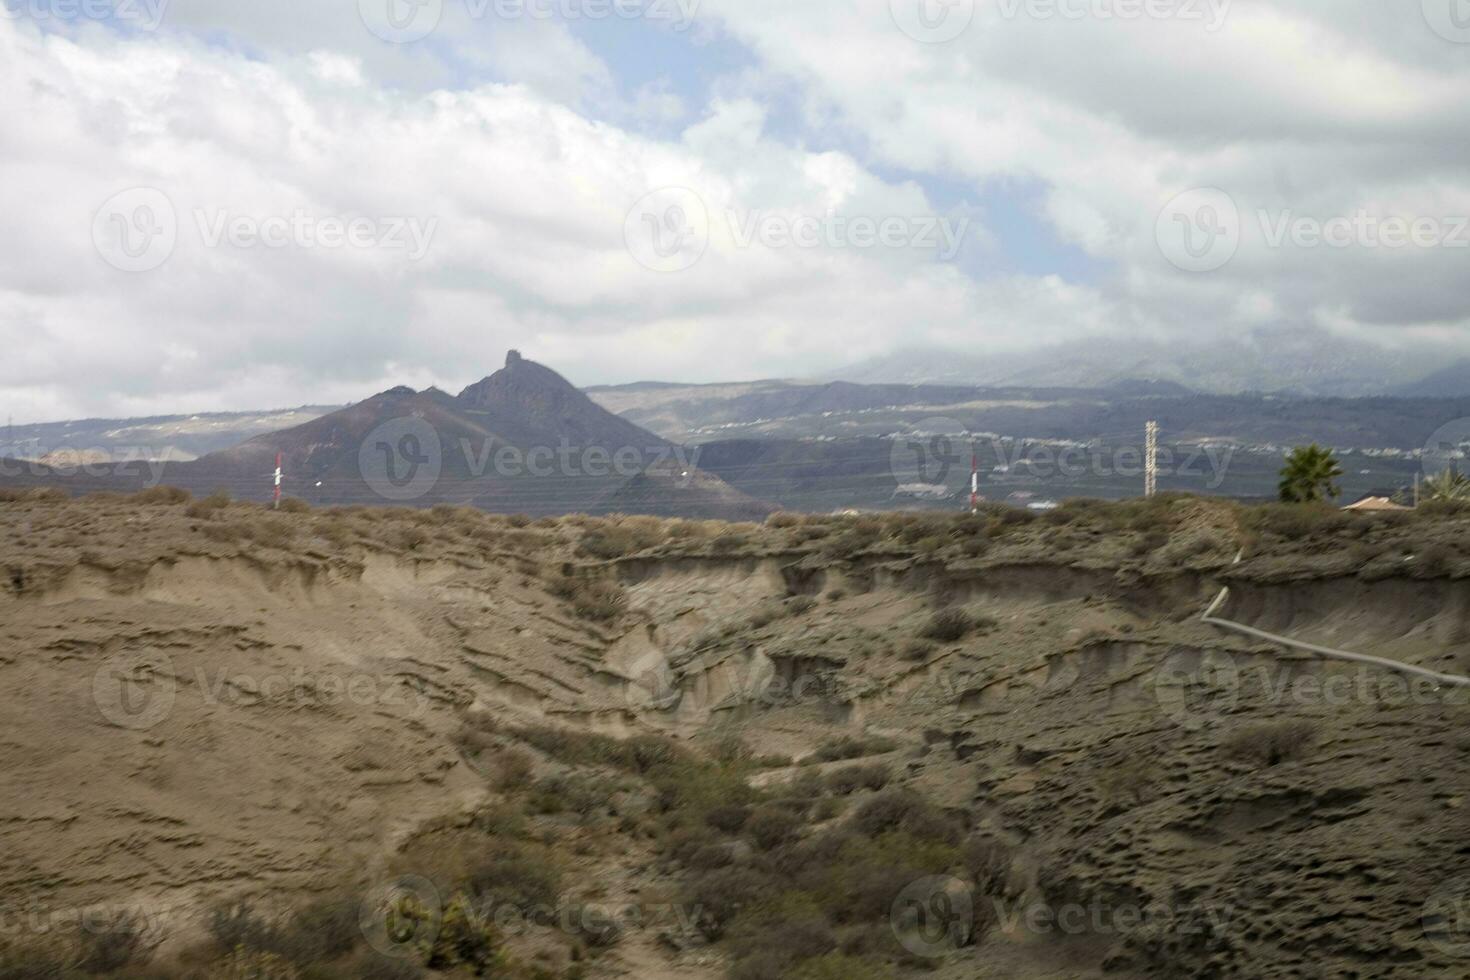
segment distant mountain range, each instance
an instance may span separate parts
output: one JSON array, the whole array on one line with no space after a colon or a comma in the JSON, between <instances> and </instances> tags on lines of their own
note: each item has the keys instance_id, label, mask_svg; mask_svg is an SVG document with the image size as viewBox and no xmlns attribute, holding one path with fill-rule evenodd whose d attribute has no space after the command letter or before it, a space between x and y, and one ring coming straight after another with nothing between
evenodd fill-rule
<instances>
[{"instance_id":1,"label":"distant mountain range","mask_svg":"<svg viewBox=\"0 0 1470 980\"><path fill-rule=\"evenodd\" d=\"M158 480L203 494L220 488L240 497L262 497L280 457L286 494L317 504L452 504L473 506L497 512L538 515L630 511L672 516L760 519L776 507L745 495L692 463L683 448L603 409L558 374L511 351L504 368L452 397L439 389L394 388L347 407L186 462L172 462L153 472ZM131 489L150 476L138 466L88 467L89 472L70 474L32 465L15 482L54 482L82 489Z\"/></svg>"},{"instance_id":2,"label":"distant mountain range","mask_svg":"<svg viewBox=\"0 0 1470 980\"><path fill-rule=\"evenodd\" d=\"M221 487L242 498L268 499L277 453L282 456L285 493L315 503L460 504L511 513L621 512L744 519L761 517L778 506L804 511L913 505L911 462L899 458L919 432L948 439L947 485L917 499L945 507L968 479L970 454L977 451L988 491L1039 499L1136 494L1140 481L1123 466L1093 462L1139 456L1146 421L1159 421L1165 443L1197 463L1204 451L1230 454L1229 471L1165 474L1165 487L1250 497L1270 494L1286 447L1317 441L1343 453L1348 492L1389 491L1407 485L1422 468L1417 454L1434 432L1470 432L1470 397L1344 397L1202 392L1172 379L1136 376L1137 364L1122 364L1106 387L767 381L700 385L654 382L579 390L555 372L510 352L504 368L452 395L437 389L394 388L344 408L313 407L280 412L61 423L17 428L0 451L0 484L61 483L76 492L135 489L145 481L172 483L202 494ZM1398 391L1463 392L1470 381L1470 360L1448 364ZM1022 458L1035 454L1081 453L1083 471L1064 479Z\"/></svg>"},{"instance_id":3,"label":"distant mountain range","mask_svg":"<svg viewBox=\"0 0 1470 980\"><path fill-rule=\"evenodd\" d=\"M1344 338L1319 329L1276 328L1218 336L1156 340L1117 337L1077 341L1017 352L921 349L905 351L854 364L817 379L867 383L967 384L994 387L1056 387L1099 389L1142 380L1173 383L1195 391L1217 394L1261 392L1311 397L1356 397L1394 394L1407 396L1442 397L1470 394L1470 361L1463 360L1467 347L1417 342L1413 350L1394 349ZM1455 369L1443 371L1444 364L1459 361Z\"/></svg>"}]
</instances>

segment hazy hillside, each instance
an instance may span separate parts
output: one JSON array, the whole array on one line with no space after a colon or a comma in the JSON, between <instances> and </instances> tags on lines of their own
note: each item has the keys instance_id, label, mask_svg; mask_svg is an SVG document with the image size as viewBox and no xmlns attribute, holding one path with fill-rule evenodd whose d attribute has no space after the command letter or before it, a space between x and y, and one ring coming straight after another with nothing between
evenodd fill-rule
<instances>
[{"instance_id":1,"label":"hazy hillside","mask_svg":"<svg viewBox=\"0 0 1470 980\"><path fill-rule=\"evenodd\" d=\"M1035 386L1099 388L1135 378L1173 382L1194 390L1223 394L1259 391L1323 397L1354 397L1406 391L1413 383L1466 354L1463 345L1419 343L1405 350L1337 337L1324 330L1294 327L1263 330L1237 335L1210 335L1191 340L1175 337L1166 342L1142 338L1094 340L1085 339L1018 352L910 349L832 371L825 379L869 383L946 383L997 386ZM1423 394L1470 396L1470 386Z\"/></svg>"}]
</instances>

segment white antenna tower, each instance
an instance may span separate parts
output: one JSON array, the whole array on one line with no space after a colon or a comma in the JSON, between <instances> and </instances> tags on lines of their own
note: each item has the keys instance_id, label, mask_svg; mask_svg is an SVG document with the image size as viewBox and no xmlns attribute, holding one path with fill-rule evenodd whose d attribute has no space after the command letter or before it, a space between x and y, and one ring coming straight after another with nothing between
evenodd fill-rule
<instances>
[{"instance_id":1,"label":"white antenna tower","mask_svg":"<svg viewBox=\"0 0 1470 980\"><path fill-rule=\"evenodd\" d=\"M1157 493L1158 424L1156 421L1148 421L1146 425L1145 496L1152 499Z\"/></svg>"}]
</instances>

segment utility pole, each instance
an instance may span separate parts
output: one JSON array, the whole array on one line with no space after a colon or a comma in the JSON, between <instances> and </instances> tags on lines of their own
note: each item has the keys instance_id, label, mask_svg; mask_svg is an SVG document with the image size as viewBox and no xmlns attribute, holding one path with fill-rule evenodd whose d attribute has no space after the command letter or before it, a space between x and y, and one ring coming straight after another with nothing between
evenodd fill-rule
<instances>
[{"instance_id":1,"label":"utility pole","mask_svg":"<svg viewBox=\"0 0 1470 980\"><path fill-rule=\"evenodd\" d=\"M1147 421L1146 428L1145 496L1151 498L1155 496L1157 491L1158 422L1154 421Z\"/></svg>"},{"instance_id":2,"label":"utility pole","mask_svg":"<svg viewBox=\"0 0 1470 980\"><path fill-rule=\"evenodd\" d=\"M972 472L970 501L971 515L978 514L979 485L978 462L978 451L972 442Z\"/></svg>"},{"instance_id":3,"label":"utility pole","mask_svg":"<svg viewBox=\"0 0 1470 980\"><path fill-rule=\"evenodd\" d=\"M282 453L278 452L276 458L276 464L274 472L274 484L273 509L279 509L281 497L282 469Z\"/></svg>"}]
</instances>

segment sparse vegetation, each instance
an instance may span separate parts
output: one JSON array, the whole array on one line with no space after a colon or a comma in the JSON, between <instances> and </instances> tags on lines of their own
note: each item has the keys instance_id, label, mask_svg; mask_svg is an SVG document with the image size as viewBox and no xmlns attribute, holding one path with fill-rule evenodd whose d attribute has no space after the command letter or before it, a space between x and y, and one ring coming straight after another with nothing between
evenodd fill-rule
<instances>
[{"instance_id":1,"label":"sparse vegetation","mask_svg":"<svg viewBox=\"0 0 1470 980\"><path fill-rule=\"evenodd\" d=\"M943 643L953 643L961 640L978 627L976 619L966 612L958 609L946 609L935 612L921 630L921 637Z\"/></svg>"}]
</instances>

